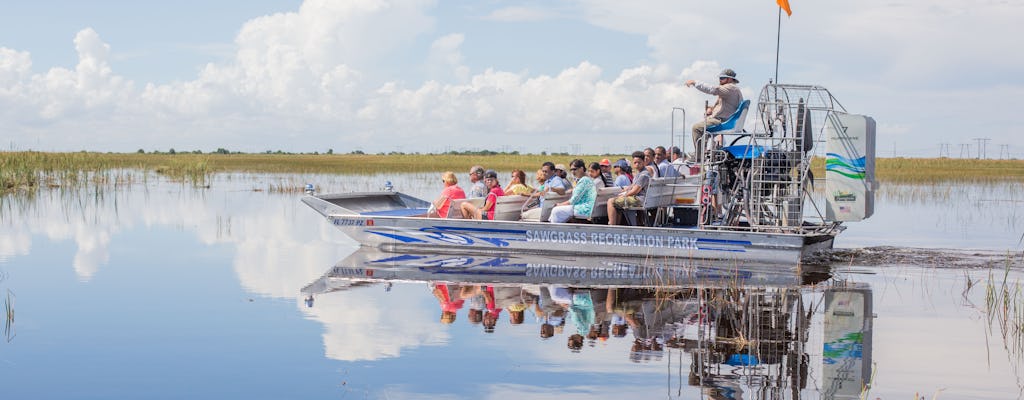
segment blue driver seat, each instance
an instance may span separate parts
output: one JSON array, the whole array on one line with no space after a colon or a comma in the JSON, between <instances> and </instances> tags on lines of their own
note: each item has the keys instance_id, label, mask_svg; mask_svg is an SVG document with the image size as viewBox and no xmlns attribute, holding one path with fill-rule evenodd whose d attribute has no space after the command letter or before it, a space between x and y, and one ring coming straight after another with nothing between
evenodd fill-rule
<instances>
[{"instance_id":1,"label":"blue driver seat","mask_svg":"<svg viewBox=\"0 0 1024 400\"><path fill-rule=\"evenodd\" d=\"M743 127L749 105L751 100L743 100L739 105L736 111L727 119L720 124L716 125L711 125L706 127L706 132L711 133L728 133L732 132L739 133L743 131Z\"/></svg>"}]
</instances>

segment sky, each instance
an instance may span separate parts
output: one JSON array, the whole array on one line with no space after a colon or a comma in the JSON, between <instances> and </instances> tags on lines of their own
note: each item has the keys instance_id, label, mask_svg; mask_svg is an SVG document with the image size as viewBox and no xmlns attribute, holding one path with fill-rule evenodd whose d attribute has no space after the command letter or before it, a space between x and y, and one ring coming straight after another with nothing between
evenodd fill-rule
<instances>
[{"instance_id":1,"label":"sky","mask_svg":"<svg viewBox=\"0 0 1024 400\"><path fill-rule=\"evenodd\" d=\"M310 152L433 152L472 150L590 153L623 153L637 148L678 143L710 97L682 84L687 78L714 83L721 68L736 69L745 98L754 98L775 74L778 7L773 0L694 1L690 0L454 1L408 0L290 0L141 2L40 0L7 4L0 18L0 149L56 151L216 150ZM1024 158L1024 135L1018 134L1016 108L1024 94L1024 52L1019 51L1024 2L1013 0L867 0L852 2L790 0L792 16L782 13L778 77L781 82L824 85L850 113L869 115L877 121L877 156Z\"/></svg>"}]
</instances>

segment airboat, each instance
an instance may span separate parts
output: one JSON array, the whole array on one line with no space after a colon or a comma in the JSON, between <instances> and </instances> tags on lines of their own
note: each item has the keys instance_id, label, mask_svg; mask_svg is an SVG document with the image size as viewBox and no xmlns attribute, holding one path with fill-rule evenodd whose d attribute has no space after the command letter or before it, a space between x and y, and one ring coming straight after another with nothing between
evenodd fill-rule
<instances>
[{"instance_id":1,"label":"airboat","mask_svg":"<svg viewBox=\"0 0 1024 400\"><path fill-rule=\"evenodd\" d=\"M860 221L874 214L875 121L869 116L849 113L827 89L821 86L770 83L762 88L754 112L757 121L745 123L751 108L748 99L722 124L708 128L708 140L697 140L694 152L699 161L688 176L652 179L642 206L622 211L630 225L605 225L598 214L589 220L560 224L544 222L550 206L564 199L553 195L545 198L546 209L538 221L521 220L521 199L499 199L495 220L429 217L430 202L403 193L388 191L311 195L301 199L337 228L364 246L400 251L571 256L662 257L766 263L796 263L820 251L832 249L835 237L845 229L844 223ZM599 194L595 210L602 211L603 200L614 194L615 189L605 189ZM824 161L824 179L815 179L812 164Z\"/></svg>"}]
</instances>

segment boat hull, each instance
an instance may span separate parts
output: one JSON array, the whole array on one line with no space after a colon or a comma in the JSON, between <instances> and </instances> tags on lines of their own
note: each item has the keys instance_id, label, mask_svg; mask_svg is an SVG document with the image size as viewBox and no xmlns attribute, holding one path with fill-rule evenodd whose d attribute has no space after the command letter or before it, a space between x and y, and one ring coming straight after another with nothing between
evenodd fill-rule
<instances>
[{"instance_id":1,"label":"boat hull","mask_svg":"<svg viewBox=\"0 0 1024 400\"><path fill-rule=\"evenodd\" d=\"M500 221L427 218L415 216L367 215L349 211L332 203L328 200L310 196L302 200L325 216L330 223L362 245L393 250L415 250L492 253L597 256L664 257L715 260L728 260L795 264L809 251L831 248L833 236L829 234L779 234L729 230L705 230L694 228L644 227L615 226L591 224L555 224L544 222Z\"/></svg>"},{"instance_id":2,"label":"boat hull","mask_svg":"<svg viewBox=\"0 0 1024 400\"><path fill-rule=\"evenodd\" d=\"M808 282L809 277L802 276L809 270L793 266L785 267L772 264L755 264L738 267L731 265L700 265L689 259L644 259L611 256L595 257L576 256L566 257L527 254L503 255L469 254L448 254L413 252L390 252L375 248L363 247L336 264L320 278L302 289L303 294L318 294L357 287L364 284L395 282L453 282L461 284L482 284L499 286L538 285L597 288L655 288L663 290L693 288L795 287Z\"/></svg>"}]
</instances>

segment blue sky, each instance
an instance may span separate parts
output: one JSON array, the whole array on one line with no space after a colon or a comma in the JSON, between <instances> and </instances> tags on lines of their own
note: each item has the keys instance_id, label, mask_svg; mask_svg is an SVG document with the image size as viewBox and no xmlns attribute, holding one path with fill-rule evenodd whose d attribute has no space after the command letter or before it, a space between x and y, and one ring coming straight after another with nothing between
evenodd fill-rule
<instances>
[{"instance_id":1,"label":"blue sky","mask_svg":"<svg viewBox=\"0 0 1024 400\"><path fill-rule=\"evenodd\" d=\"M220 147L244 151L437 151L488 148L545 151L619 152L669 142L671 107L682 107L695 116L709 97L681 85L685 78L712 81L724 66L737 70L746 97L752 98L774 73L776 6L772 0L735 0L727 2L578 0L574 1L474 1L386 0L201 2L43 1L7 4L0 20L0 141L4 149L65 151L212 150ZM1024 140L1015 127L1015 107L1024 92L1024 53L1015 50L1024 3L994 0L973 2L870 0L842 4L792 0L793 17L783 16L780 81L827 86L850 112L871 115L878 121L878 155L937 156L944 142L955 158L966 143L976 156L976 138L987 138L987 157L1024 157Z\"/></svg>"}]
</instances>

